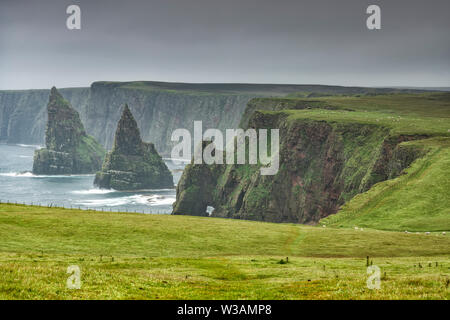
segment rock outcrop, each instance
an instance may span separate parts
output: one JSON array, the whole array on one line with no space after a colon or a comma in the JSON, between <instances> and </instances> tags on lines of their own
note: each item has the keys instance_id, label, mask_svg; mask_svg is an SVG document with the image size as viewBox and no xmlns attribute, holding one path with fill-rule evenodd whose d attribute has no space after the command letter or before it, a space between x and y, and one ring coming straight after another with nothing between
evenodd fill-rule
<instances>
[{"instance_id":1,"label":"rock outcrop","mask_svg":"<svg viewBox=\"0 0 450 320\"><path fill-rule=\"evenodd\" d=\"M173 178L171 173L152 143L146 143L141 140L140 132L137 124L128 106L126 104L117 128L113 148L111 152L107 154L101 171L96 174L94 184L101 188L120 190L136 190L162 188L174 188Z\"/></svg>"},{"instance_id":2,"label":"rock outcrop","mask_svg":"<svg viewBox=\"0 0 450 320\"><path fill-rule=\"evenodd\" d=\"M289 113L279 112L267 112L255 110L248 118L248 128L263 129L276 128L280 130L280 158L279 171L274 175L260 175L260 165L221 165L191 164L186 167L177 188L177 199L173 206L173 214L181 214L207 216L207 206L214 207L210 216L276 222L284 222L312 224L329 215L337 212L340 206L357 194L367 190L376 183L396 176L406 167L419 156L417 151L409 148L401 148L399 144L403 141L424 138L419 136L391 137L389 128L374 124L351 122L328 121L298 118L294 120L289 118Z\"/></svg>"},{"instance_id":3,"label":"rock outcrop","mask_svg":"<svg viewBox=\"0 0 450 320\"><path fill-rule=\"evenodd\" d=\"M62 174L82 174L95 173L101 166L105 151L101 145L97 143L93 137L87 135L84 128L77 111L72 108L69 102L62 97L55 87L52 87L47 108L48 118L45 135L45 143L46 147L35 152L33 167L33 174L47 174L51 175Z\"/></svg>"}]
</instances>

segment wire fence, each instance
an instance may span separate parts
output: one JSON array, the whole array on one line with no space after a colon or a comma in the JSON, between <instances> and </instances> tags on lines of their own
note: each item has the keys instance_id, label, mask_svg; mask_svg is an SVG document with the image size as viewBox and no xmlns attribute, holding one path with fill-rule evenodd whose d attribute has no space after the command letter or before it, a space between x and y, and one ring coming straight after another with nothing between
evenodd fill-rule
<instances>
[{"instance_id":1,"label":"wire fence","mask_svg":"<svg viewBox=\"0 0 450 320\"><path fill-rule=\"evenodd\" d=\"M9 205L31 206L35 206L45 208L54 208L70 210L81 210L86 211L105 212L128 213L154 214L171 214L165 210L159 210L153 209L149 210L137 209L119 208L105 207L95 208L83 206L78 206L70 205L70 206L58 204L52 204L54 203L46 204L36 203L30 202L30 203L14 201L4 200L0 200L0 204Z\"/></svg>"}]
</instances>

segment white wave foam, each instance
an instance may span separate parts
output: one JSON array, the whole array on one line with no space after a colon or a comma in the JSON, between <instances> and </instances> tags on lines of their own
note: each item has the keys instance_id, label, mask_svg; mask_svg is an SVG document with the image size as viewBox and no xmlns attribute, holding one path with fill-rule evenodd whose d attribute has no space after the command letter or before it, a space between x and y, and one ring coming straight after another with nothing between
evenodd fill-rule
<instances>
[{"instance_id":1,"label":"white wave foam","mask_svg":"<svg viewBox=\"0 0 450 320\"><path fill-rule=\"evenodd\" d=\"M153 195L148 198L148 202L152 205L170 205L174 203L176 199L176 197L174 196L169 196Z\"/></svg>"},{"instance_id":2,"label":"white wave foam","mask_svg":"<svg viewBox=\"0 0 450 320\"><path fill-rule=\"evenodd\" d=\"M191 161L191 159L179 158L163 158L163 160L177 162L181 162L190 163Z\"/></svg>"},{"instance_id":3,"label":"white wave foam","mask_svg":"<svg viewBox=\"0 0 450 320\"><path fill-rule=\"evenodd\" d=\"M20 172L22 173L15 172L12 172L8 173L0 173L0 176L15 177L33 177L34 175L30 172Z\"/></svg>"},{"instance_id":4,"label":"white wave foam","mask_svg":"<svg viewBox=\"0 0 450 320\"><path fill-rule=\"evenodd\" d=\"M39 145L35 145L21 144L17 144L17 146L27 148L32 148L39 149L43 148L43 147Z\"/></svg>"},{"instance_id":5,"label":"white wave foam","mask_svg":"<svg viewBox=\"0 0 450 320\"><path fill-rule=\"evenodd\" d=\"M79 190L73 191L70 193L83 195L94 194L106 194L114 192L116 192L115 190L111 189L100 189L92 188L94 189L83 190Z\"/></svg>"},{"instance_id":6,"label":"white wave foam","mask_svg":"<svg viewBox=\"0 0 450 320\"><path fill-rule=\"evenodd\" d=\"M85 200L77 202L77 204L81 205L90 206L118 206L130 204L148 204L147 199L144 197L140 195L135 195L131 196L114 198L103 199Z\"/></svg>"},{"instance_id":7,"label":"white wave foam","mask_svg":"<svg viewBox=\"0 0 450 320\"><path fill-rule=\"evenodd\" d=\"M24 177L43 178L58 178L77 177L87 177L94 176L93 174L89 174L69 175L36 175L31 172L10 172L8 173L0 173L0 176L17 177Z\"/></svg>"},{"instance_id":8,"label":"white wave foam","mask_svg":"<svg viewBox=\"0 0 450 320\"><path fill-rule=\"evenodd\" d=\"M110 207L128 205L133 204L137 204L153 206L162 205L171 205L175 200L174 196L169 197L156 195L149 196L139 195L133 195L131 196L114 198L102 199L85 200L76 202L77 205L81 205L91 207L97 207L106 206Z\"/></svg>"},{"instance_id":9,"label":"white wave foam","mask_svg":"<svg viewBox=\"0 0 450 320\"><path fill-rule=\"evenodd\" d=\"M33 158L33 156L19 155L20 158Z\"/></svg>"}]
</instances>

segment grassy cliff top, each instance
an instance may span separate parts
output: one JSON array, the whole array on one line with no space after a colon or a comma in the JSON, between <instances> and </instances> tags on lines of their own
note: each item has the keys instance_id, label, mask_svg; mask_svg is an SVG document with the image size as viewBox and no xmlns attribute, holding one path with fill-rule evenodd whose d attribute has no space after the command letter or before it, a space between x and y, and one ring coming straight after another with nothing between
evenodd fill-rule
<instances>
[{"instance_id":1,"label":"grassy cliff top","mask_svg":"<svg viewBox=\"0 0 450 320\"><path fill-rule=\"evenodd\" d=\"M314 98L271 98L267 99L261 98L253 99L249 104L244 118L256 110L266 113L280 113L287 116L288 120L292 121L306 119L322 121L333 123L355 123L379 125L390 129L393 136L402 134L413 135L450 136L450 93L423 93L421 94L392 94L369 96L341 96Z\"/></svg>"},{"instance_id":2,"label":"grassy cliff top","mask_svg":"<svg viewBox=\"0 0 450 320\"><path fill-rule=\"evenodd\" d=\"M450 136L450 119L443 118L439 118L412 116L401 116L388 113L363 111L328 110L320 109L311 109L309 110L287 110L275 112L267 111L263 111L266 113L280 113L286 115L289 121L303 120L310 119L308 120L326 121L330 123L347 123L368 124L381 126L390 129L392 135L418 135L441 136Z\"/></svg>"},{"instance_id":3,"label":"grassy cliff top","mask_svg":"<svg viewBox=\"0 0 450 320\"><path fill-rule=\"evenodd\" d=\"M200 93L247 94L266 96L282 96L286 95L301 96L356 94L378 94L400 92L425 92L424 90L416 89L375 88L361 87L351 87L324 85L304 84L306 85L288 84L262 84L240 83L192 83L170 82L144 81L121 82L103 81L99 81L92 84L92 88L101 87L108 87L152 91L160 91Z\"/></svg>"},{"instance_id":4,"label":"grassy cliff top","mask_svg":"<svg viewBox=\"0 0 450 320\"><path fill-rule=\"evenodd\" d=\"M374 94L339 95L319 97L303 98L294 97L274 98L256 98L249 102L250 112L252 109L265 110L281 110L288 109L317 108L337 110L370 111L389 113L397 115L415 115L425 117L439 117L450 118L450 92L427 92L425 93L406 93Z\"/></svg>"},{"instance_id":5,"label":"grassy cliff top","mask_svg":"<svg viewBox=\"0 0 450 320\"><path fill-rule=\"evenodd\" d=\"M312 98L309 100L315 100L322 104L334 106L338 108L346 108L358 111L374 111L406 116L413 115L424 117L437 117L450 118L450 92L430 92L428 93L417 93L411 94L400 93L373 95L340 96Z\"/></svg>"}]
</instances>

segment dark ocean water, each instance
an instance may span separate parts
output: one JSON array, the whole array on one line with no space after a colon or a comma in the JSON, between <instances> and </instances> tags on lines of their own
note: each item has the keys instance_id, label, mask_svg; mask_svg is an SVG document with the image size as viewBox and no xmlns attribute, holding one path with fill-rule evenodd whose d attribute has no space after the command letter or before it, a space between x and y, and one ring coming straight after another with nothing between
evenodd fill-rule
<instances>
[{"instance_id":1,"label":"dark ocean water","mask_svg":"<svg viewBox=\"0 0 450 320\"><path fill-rule=\"evenodd\" d=\"M31 173L33 161L33 155L38 146L0 144L0 201L5 201L32 204L49 205L88 209L115 211L125 211L151 213L170 213L176 196L175 189L167 189L149 190L137 192L124 192L112 190L101 190L93 187L94 175L46 176L36 176ZM174 177L174 183L177 184L186 163L181 161L164 159Z\"/></svg>"}]
</instances>

